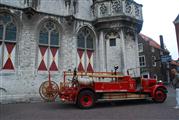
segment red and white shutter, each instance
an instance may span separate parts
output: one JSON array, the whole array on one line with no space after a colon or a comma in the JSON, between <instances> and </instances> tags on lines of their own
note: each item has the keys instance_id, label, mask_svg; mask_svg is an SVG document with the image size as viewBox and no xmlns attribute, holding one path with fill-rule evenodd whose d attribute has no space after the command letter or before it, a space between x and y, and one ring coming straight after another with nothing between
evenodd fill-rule
<instances>
[{"instance_id":1,"label":"red and white shutter","mask_svg":"<svg viewBox=\"0 0 179 120\"><path fill-rule=\"evenodd\" d=\"M93 50L87 50L86 59L87 59L86 63L87 67L87 72L94 72L93 66L94 62L94 54L93 56L94 52Z\"/></svg>"},{"instance_id":2,"label":"red and white shutter","mask_svg":"<svg viewBox=\"0 0 179 120\"><path fill-rule=\"evenodd\" d=\"M15 58L16 44L14 43L5 43L4 47L3 62L3 69L15 70L14 69L15 62ZM2 51L2 46L1 49Z\"/></svg>"},{"instance_id":3,"label":"red and white shutter","mask_svg":"<svg viewBox=\"0 0 179 120\"><path fill-rule=\"evenodd\" d=\"M47 57L48 51L48 47L43 47L45 46L41 47L43 46L39 46L38 59L38 70L43 71L47 71L47 59L48 61Z\"/></svg>"},{"instance_id":4,"label":"red and white shutter","mask_svg":"<svg viewBox=\"0 0 179 120\"><path fill-rule=\"evenodd\" d=\"M85 65L84 67L85 63L85 51L82 49L77 49L77 54L78 52L77 59L78 71L81 72L85 72Z\"/></svg>"},{"instance_id":5,"label":"red and white shutter","mask_svg":"<svg viewBox=\"0 0 179 120\"><path fill-rule=\"evenodd\" d=\"M50 71L58 71L58 48L50 48L50 59L49 57L50 61Z\"/></svg>"}]
</instances>

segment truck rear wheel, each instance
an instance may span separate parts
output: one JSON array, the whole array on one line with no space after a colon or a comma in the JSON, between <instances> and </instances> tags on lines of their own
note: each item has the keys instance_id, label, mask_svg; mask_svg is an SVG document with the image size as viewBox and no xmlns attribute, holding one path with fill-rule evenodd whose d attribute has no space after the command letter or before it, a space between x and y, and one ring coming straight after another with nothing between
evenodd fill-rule
<instances>
[{"instance_id":1,"label":"truck rear wheel","mask_svg":"<svg viewBox=\"0 0 179 120\"><path fill-rule=\"evenodd\" d=\"M92 91L87 90L80 92L80 93L78 97L77 103L78 107L85 109L86 109L90 108L94 106L95 100L94 93Z\"/></svg>"},{"instance_id":2,"label":"truck rear wheel","mask_svg":"<svg viewBox=\"0 0 179 120\"><path fill-rule=\"evenodd\" d=\"M157 89L155 92L153 100L158 103L162 103L166 100L167 96L167 94L163 91L165 90Z\"/></svg>"}]
</instances>

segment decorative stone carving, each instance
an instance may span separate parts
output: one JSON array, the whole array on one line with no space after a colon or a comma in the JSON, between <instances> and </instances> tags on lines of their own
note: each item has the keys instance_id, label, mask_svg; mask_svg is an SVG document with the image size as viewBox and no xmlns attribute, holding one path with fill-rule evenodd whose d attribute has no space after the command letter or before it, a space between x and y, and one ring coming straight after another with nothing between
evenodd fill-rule
<instances>
[{"instance_id":1,"label":"decorative stone carving","mask_svg":"<svg viewBox=\"0 0 179 120\"><path fill-rule=\"evenodd\" d=\"M132 11L132 7L131 2L126 0L125 3L125 12L129 14L131 14Z\"/></svg>"},{"instance_id":2,"label":"decorative stone carving","mask_svg":"<svg viewBox=\"0 0 179 120\"><path fill-rule=\"evenodd\" d=\"M71 1L71 0L64 0L65 2L66 7L68 4L70 7Z\"/></svg>"},{"instance_id":3,"label":"decorative stone carving","mask_svg":"<svg viewBox=\"0 0 179 120\"><path fill-rule=\"evenodd\" d=\"M135 40L135 35L134 30L133 30L129 28L124 28L125 38L126 40L128 35L129 36L130 36L132 40Z\"/></svg>"},{"instance_id":4,"label":"decorative stone carving","mask_svg":"<svg viewBox=\"0 0 179 120\"><path fill-rule=\"evenodd\" d=\"M110 31L106 33L105 38L106 39L110 39L108 38L112 37L120 38L120 36L118 32L116 31Z\"/></svg>"},{"instance_id":5,"label":"decorative stone carving","mask_svg":"<svg viewBox=\"0 0 179 120\"><path fill-rule=\"evenodd\" d=\"M78 6L78 1L76 0L74 0L73 3L74 10L74 14L78 13L77 12Z\"/></svg>"},{"instance_id":6,"label":"decorative stone carving","mask_svg":"<svg viewBox=\"0 0 179 120\"><path fill-rule=\"evenodd\" d=\"M94 2L92 6L91 7L93 13L96 18L110 19L111 17L111 20L118 19L118 18L122 19L126 17L131 17L132 19L136 19L140 21L143 21L142 16L142 5L136 3L135 1L131 0L95 0L97 1L92 1ZM114 18L114 19L112 18L113 16Z\"/></svg>"},{"instance_id":7,"label":"decorative stone carving","mask_svg":"<svg viewBox=\"0 0 179 120\"><path fill-rule=\"evenodd\" d=\"M37 9L37 8L40 3L40 1L38 0L25 0L24 2L28 7L32 7L33 9Z\"/></svg>"},{"instance_id":8,"label":"decorative stone carving","mask_svg":"<svg viewBox=\"0 0 179 120\"><path fill-rule=\"evenodd\" d=\"M135 6L135 14L136 16L140 16L140 10L138 6Z\"/></svg>"},{"instance_id":9,"label":"decorative stone carving","mask_svg":"<svg viewBox=\"0 0 179 120\"><path fill-rule=\"evenodd\" d=\"M107 14L107 7L103 2L100 7L100 14L104 15Z\"/></svg>"},{"instance_id":10,"label":"decorative stone carving","mask_svg":"<svg viewBox=\"0 0 179 120\"><path fill-rule=\"evenodd\" d=\"M112 12L114 13L118 13L122 12L122 2L119 0L115 0L111 2L112 6Z\"/></svg>"},{"instance_id":11,"label":"decorative stone carving","mask_svg":"<svg viewBox=\"0 0 179 120\"><path fill-rule=\"evenodd\" d=\"M36 12L32 7L28 7L24 9L24 12L29 20L30 19L36 14Z\"/></svg>"}]
</instances>

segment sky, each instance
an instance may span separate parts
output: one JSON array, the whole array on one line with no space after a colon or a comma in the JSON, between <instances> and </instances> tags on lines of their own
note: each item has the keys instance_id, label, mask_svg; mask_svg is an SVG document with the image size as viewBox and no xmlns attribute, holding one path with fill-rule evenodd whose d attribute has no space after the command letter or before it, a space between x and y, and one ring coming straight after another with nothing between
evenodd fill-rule
<instances>
[{"instance_id":1,"label":"sky","mask_svg":"<svg viewBox=\"0 0 179 120\"><path fill-rule=\"evenodd\" d=\"M143 15L143 21L144 19L143 26L141 32L143 34L151 38L160 44L159 35L163 35L164 43L166 47L170 52L170 54L174 60L178 59L179 58L178 53L177 44L175 27L173 22L179 14L179 0L133 0L136 2L143 5L142 9Z\"/></svg>"}]
</instances>

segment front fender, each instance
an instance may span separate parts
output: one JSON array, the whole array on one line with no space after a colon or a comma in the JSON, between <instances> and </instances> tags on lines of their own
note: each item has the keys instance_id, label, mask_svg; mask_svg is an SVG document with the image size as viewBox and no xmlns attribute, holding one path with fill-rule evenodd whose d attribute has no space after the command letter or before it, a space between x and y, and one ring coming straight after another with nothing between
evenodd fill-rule
<instances>
[{"instance_id":1,"label":"front fender","mask_svg":"<svg viewBox=\"0 0 179 120\"><path fill-rule=\"evenodd\" d=\"M158 84L154 86L151 88L151 96L154 97L156 90L160 89L163 90L167 95L168 91L167 88L163 85Z\"/></svg>"}]
</instances>

